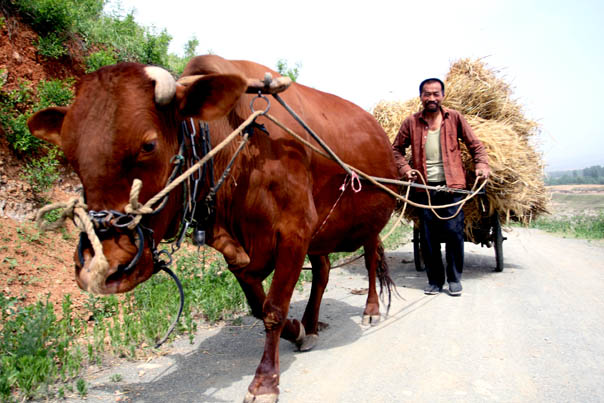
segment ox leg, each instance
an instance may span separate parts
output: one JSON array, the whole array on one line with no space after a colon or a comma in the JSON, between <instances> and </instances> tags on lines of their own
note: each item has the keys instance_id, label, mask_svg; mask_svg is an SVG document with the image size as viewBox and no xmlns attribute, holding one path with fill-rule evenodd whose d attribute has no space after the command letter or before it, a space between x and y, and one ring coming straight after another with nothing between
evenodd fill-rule
<instances>
[{"instance_id":1,"label":"ox leg","mask_svg":"<svg viewBox=\"0 0 604 403\"><path fill-rule=\"evenodd\" d=\"M279 249L276 266L270 289L263 305L263 318L266 335L264 350L261 361L256 371L255 376L248 388L249 393L246 395L245 402L262 401L276 401L279 393L279 339L287 322L286 318L294 288L301 271L305 253L300 246L303 242L299 237L289 242L283 242L279 245Z\"/></svg>"},{"instance_id":2,"label":"ox leg","mask_svg":"<svg viewBox=\"0 0 604 403\"><path fill-rule=\"evenodd\" d=\"M262 284L262 280L258 279L250 279L243 276L235 274L236 277L245 295L252 312L253 316L259 319L263 319L263 306L266 296ZM285 325L281 334L281 337L296 344L302 343L303 340L306 334L300 321L286 319Z\"/></svg>"},{"instance_id":3,"label":"ox leg","mask_svg":"<svg viewBox=\"0 0 604 403\"><path fill-rule=\"evenodd\" d=\"M306 306L302 321L306 335L296 343L300 351L309 351L318 343L319 317L320 306L325 289L329 279L330 263L328 256L308 255L312 266L312 284L310 296Z\"/></svg>"},{"instance_id":4,"label":"ox leg","mask_svg":"<svg viewBox=\"0 0 604 403\"><path fill-rule=\"evenodd\" d=\"M363 313L362 323L365 325L376 325L380 320L379 298L376 289L376 279L380 260L383 260L383 248L381 257L378 249L381 247L381 242L377 236L372 240L364 245L364 256L366 268L368 272L368 278L369 282L368 287L368 295L365 309Z\"/></svg>"},{"instance_id":5,"label":"ox leg","mask_svg":"<svg viewBox=\"0 0 604 403\"><path fill-rule=\"evenodd\" d=\"M261 320L263 316L262 309L263 304L266 297L262 285L262 279L250 279L242 276L237 273L234 273L245 295L251 310L253 316Z\"/></svg>"}]
</instances>

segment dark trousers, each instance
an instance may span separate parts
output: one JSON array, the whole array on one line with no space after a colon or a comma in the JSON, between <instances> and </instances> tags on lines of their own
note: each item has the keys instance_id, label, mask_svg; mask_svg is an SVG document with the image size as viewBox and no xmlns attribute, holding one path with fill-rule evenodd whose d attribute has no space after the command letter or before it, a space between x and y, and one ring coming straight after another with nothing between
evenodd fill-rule
<instances>
[{"instance_id":1,"label":"dark trousers","mask_svg":"<svg viewBox=\"0 0 604 403\"><path fill-rule=\"evenodd\" d=\"M442 287L445 281L445 273L441 253L441 242L445 242L446 258L446 278L448 282L461 282L464 260L464 218L463 209L455 218L448 220L442 220L434 215L431 209L421 209L420 218L420 244L428 278L429 284ZM463 195L453 193L430 191L432 205L441 205L453 203L462 199ZM441 217L448 217L454 214L460 206L456 206L436 210ZM422 204L427 204L427 195L423 190L417 198Z\"/></svg>"}]
</instances>

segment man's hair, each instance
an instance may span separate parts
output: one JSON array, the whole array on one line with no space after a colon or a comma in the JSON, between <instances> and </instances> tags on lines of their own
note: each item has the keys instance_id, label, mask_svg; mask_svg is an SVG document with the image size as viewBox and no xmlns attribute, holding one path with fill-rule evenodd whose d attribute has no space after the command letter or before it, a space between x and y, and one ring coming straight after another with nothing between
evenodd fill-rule
<instances>
[{"instance_id":1,"label":"man's hair","mask_svg":"<svg viewBox=\"0 0 604 403\"><path fill-rule=\"evenodd\" d=\"M437 78L427 78L420 83L419 88L419 92L421 96L423 90L424 84L430 83L432 82L436 82L440 83L442 89L442 93L444 96L445 90L445 85L442 80L441 80Z\"/></svg>"}]
</instances>

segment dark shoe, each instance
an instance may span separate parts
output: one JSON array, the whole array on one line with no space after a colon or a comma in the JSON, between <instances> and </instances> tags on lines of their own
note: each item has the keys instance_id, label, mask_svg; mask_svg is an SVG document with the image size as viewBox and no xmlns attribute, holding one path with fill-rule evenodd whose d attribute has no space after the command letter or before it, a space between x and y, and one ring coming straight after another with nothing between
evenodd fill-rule
<instances>
[{"instance_id":1,"label":"dark shoe","mask_svg":"<svg viewBox=\"0 0 604 403\"><path fill-rule=\"evenodd\" d=\"M462 293L462 286L460 282L453 282L449 283L449 294L452 296L460 296Z\"/></svg>"},{"instance_id":2,"label":"dark shoe","mask_svg":"<svg viewBox=\"0 0 604 403\"><path fill-rule=\"evenodd\" d=\"M443 288L435 285L430 284L424 289L424 293L427 295L435 295L441 292Z\"/></svg>"}]
</instances>

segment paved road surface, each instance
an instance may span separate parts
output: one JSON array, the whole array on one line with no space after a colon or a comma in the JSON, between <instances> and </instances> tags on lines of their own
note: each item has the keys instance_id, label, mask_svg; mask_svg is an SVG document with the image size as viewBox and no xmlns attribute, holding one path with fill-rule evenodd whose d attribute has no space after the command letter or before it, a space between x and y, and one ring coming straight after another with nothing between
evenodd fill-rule
<instances>
[{"instance_id":1,"label":"paved road surface","mask_svg":"<svg viewBox=\"0 0 604 403\"><path fill-rule=\"evenodd\" d=\"M505 271L494 273L494 250L466 243L466 265L463 296L456 298L444 293L434 296L424 296L425 274L415 272L410 245L388 253L390 268L403 300L394 300L389 317L376 327L361 328L360 317L365 297L350 292L367 286L363 268L359 265L333 270L320 317L331 326L321 334L320 346L308 353L297 353L288 342L281 342L281 402L599 402L604 400L604 244L558 238L535 230L513 229L504 243ZM241 402L261 356L264 337L261 324L248 316L241 327L226 327L200 330L193 346L183 339L165 348L171 354L143 363L126 363L91 375L88 402L132 401L137 402ZM291 312L298 318L303 310L303 294L296 293ZM108 378L118 373L123 376L123 382L113 383Z\"/></svg>"}]
</instances>

